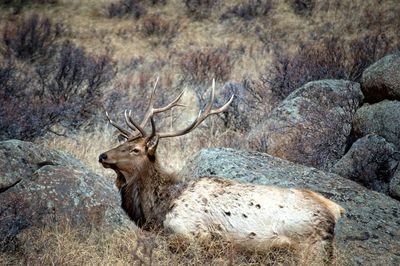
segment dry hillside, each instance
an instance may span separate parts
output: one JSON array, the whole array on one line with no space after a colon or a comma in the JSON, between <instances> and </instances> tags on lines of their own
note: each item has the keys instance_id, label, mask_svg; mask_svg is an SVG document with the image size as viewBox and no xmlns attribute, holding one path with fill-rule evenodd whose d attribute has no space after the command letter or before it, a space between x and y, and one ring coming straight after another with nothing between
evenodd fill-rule
<instances>
[{"instance_id":1,"label":"dry hillside","mask_svg":"<svg viewBox=\"0 0 400 266\"><path fill-rule=\"evenodd\" d=\"M71 153L96 173L114 178L114 172L102 168L97 161L97 155L117 145L117 134L105 119L104 111L108 110L115 119L122 121L124 109L132 109L139 120L144 112L148 97L156 79L160 77L157 93L158 105L170 100L182 90L186 90L185 103L192 108L170 112L163 117L162 125L167 128L187 124L197 112L206 98L212 79L216 80L219 103L223 103L233 92L238 98L227 114L212 118L205 125L188 135L161 143L160 158L169 170L179 170L193 153L202 148L220 146L242 149L249 148L244 140L250 130L292 91L309 81L328 78L359 81L363 70L382 56L400 50L400 6L397 0L343 1L303 0L230 0L35 0L0 0L0 89L1 99L0 140L15 138L30 141ZM237 253L233 247L220 248L221 243L216 243L205 249L196 244L186 246L165 237L125 231L112 232L82 231L66 223L55 227L33 230L20 236L22 245L13 253L0 253L0 265L27 264L111 265L150 264L231 265L292 264L290 255L272 251L270 255ZM341 254L335 263L346 264Z\"/></svg>"}]
</instances>

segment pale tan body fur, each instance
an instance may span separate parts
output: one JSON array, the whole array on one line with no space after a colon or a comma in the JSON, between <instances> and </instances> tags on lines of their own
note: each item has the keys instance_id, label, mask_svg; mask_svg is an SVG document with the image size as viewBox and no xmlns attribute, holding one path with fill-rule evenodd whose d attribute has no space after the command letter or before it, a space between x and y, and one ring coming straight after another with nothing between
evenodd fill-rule
<instances>
[{"instance_id":1,"label":"pale tan body fur","mask_svg":"<svg viewBox=\"0 0 400 266\"><path fill-rule=\"evenodd\" d=\"M258 248L286 245L295 245L302 241L311 243L321 241L332 241L335 224L340 217L343 211L341 207L318 194L307 190L295 189L287 189L271 186L244 184L216 178L202 178L198 181L192 182L172 204L171 210L167 213L163 224L165 229L183 235L191 237L221 237L235 242L242 246Z\"/></svg>"}]
</instances>

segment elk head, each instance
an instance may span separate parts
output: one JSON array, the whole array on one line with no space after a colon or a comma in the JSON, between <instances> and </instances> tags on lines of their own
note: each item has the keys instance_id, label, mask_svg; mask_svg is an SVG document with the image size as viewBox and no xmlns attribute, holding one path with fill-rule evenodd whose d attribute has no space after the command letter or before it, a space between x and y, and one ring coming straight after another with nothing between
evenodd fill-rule
<instances>
[{"instance_id":1,"label":"elk head","mask_svg":"<svg viewBox=\"0 0 400 266\"><path fill-rule=\"evenodd\" d=\"M150 168L151 164L156 162L156 151L159 140L163 138L173 137L185 135L193 130L211 115L220 113L226 110L233 99L233 94L230 100L221 107L217 109L212 109L214 100L215 81L213 80L210 98L204 110L199 112L198 116L190 125L183 129L171 132L158 132L154 120L154 115L172 109L173 107L184 106L178 103L183 95L183 91L170 103L164 107L158 108L154 108L154 95L158 79L157 79L150 97L149 107L141 124L136 123L132 117L132 112L127 110L124 113L126 125L132 130L127 130L113 121L106 111L106 115L110 123L120 131L122 135L127 141L115 148L103 153L99 157L99 162L106 168L110 168L117 172L118 177L116 182L119 189L127 182L126 178L135 176ZM146 133L144 129L149 120L151 124L151 133Z\"/></svg>"}]
</instances>

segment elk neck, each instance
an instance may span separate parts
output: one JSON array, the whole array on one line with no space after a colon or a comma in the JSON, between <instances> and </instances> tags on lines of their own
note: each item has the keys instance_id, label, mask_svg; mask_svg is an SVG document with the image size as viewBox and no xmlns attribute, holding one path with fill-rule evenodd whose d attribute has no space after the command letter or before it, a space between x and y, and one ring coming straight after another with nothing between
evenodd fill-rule
<instances>
[{"instance_id":1,"label":"elk neck","mask_svg":"<svg viewBox=\"0 0 400 266\"><path fill-rule=\"evenodd\" d=\"M168 173L161 168L157 159L152 162L149 162L140 169L136 169L127 180L126 185L121 189L122 205L123 209L127 212L130 217L139 227L150 228L160 228L171 205L174 199L178 197L186 185L183 181L180 181L176 174Z\"/></svg>"}]
</instances>

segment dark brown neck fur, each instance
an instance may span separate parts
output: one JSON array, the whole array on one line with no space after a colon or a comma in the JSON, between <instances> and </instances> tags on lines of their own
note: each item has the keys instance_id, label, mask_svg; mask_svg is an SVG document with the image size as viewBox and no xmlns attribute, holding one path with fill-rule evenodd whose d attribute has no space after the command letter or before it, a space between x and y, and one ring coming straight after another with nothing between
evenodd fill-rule
<instances>
[{"instance_id":1,"label":"dark brown neck fur","mask_svg":"<svg viewBox=\"0 0 400 266\"><path fill-rule=\"evenodd\" d=\"M185 186L185 183L177 179L176 175L167 173L161 169L156 159L154 162L150 162L141 169L141 171L137 171L127 178L127 182L121 189L122 207L133 221L140 227L145 229L156 228L160 228L170 207L173 200L178 197Z\"/></svg>"}]
</instances>

